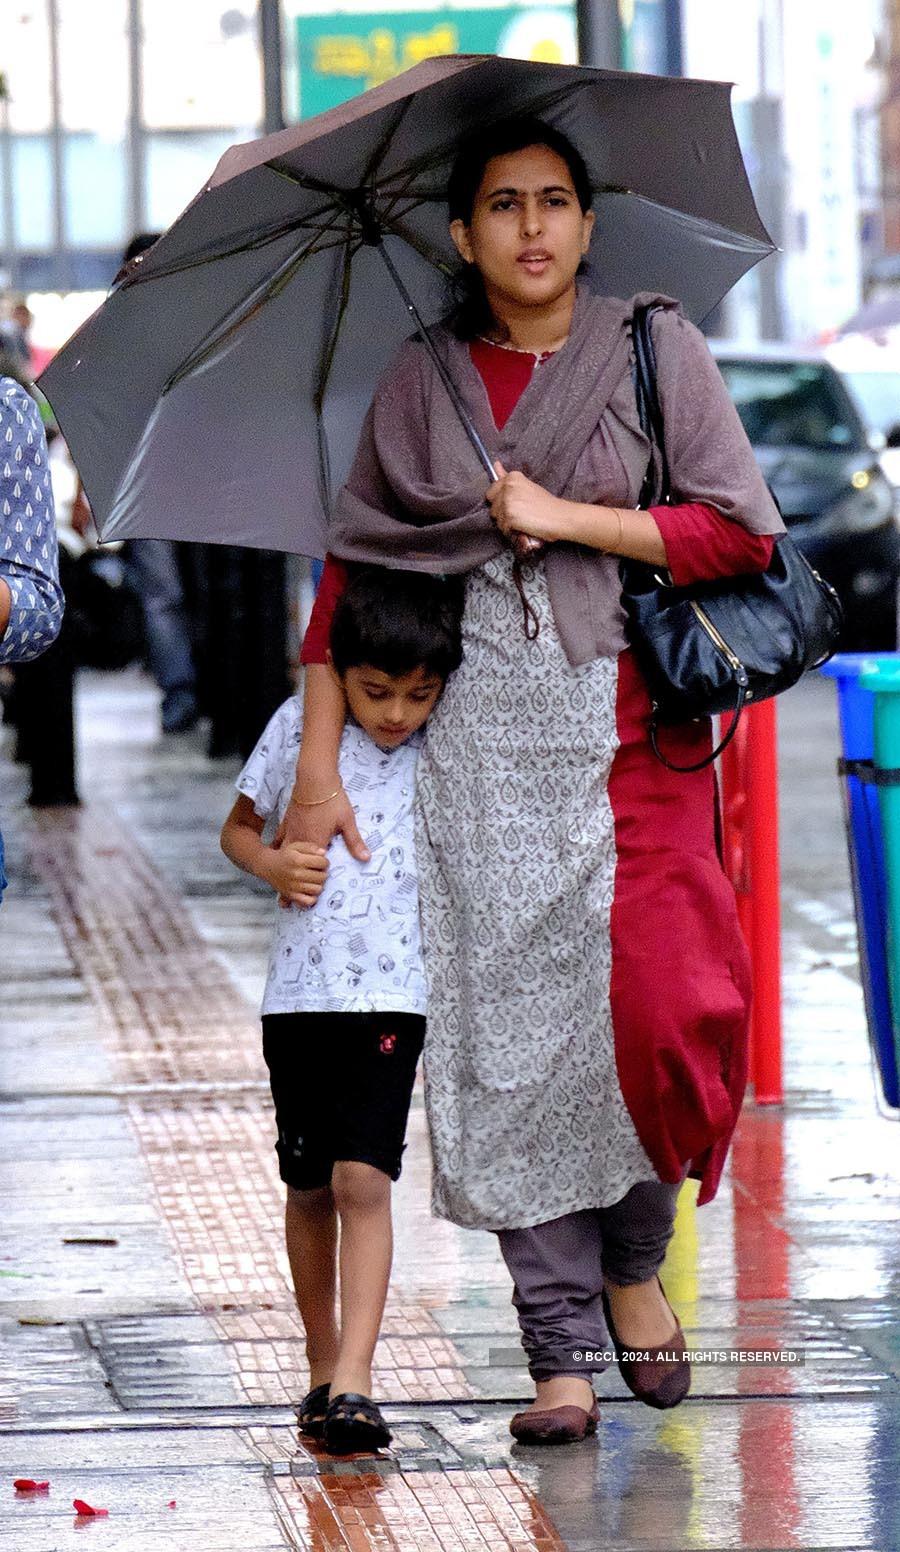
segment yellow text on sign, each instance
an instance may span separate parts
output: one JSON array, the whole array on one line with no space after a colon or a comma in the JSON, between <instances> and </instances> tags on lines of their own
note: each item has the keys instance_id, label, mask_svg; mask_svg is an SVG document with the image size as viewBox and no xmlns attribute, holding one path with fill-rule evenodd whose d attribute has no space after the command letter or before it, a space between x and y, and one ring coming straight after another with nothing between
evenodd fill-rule
<instances>
[{"instance_id":1,"label":"yellow text on sign","mask_svg":"<svg viewBox=\"0 0 900 1552\"><path fill-rule=\"evenodd\" d=\"M352 34L324 36L316 40L313 53L313 67L316 73L326 76L347 76L364 79L367 88L380 84L427 58L459 52L459 37L457 29L449 25L440 25L425 33L412 33L401 40L396 33L386 29L375 29L367 35Z\"/></svg>"}]
</instances>

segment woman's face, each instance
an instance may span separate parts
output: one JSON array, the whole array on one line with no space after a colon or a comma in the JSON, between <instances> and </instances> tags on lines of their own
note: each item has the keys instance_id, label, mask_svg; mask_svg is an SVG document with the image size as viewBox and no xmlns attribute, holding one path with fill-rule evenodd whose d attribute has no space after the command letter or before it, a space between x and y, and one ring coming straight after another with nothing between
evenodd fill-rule
<instances>
[{"instance_id":1,"label":"woman's face","mask_svg":"<svg viewBox=\"0 0 900 1552\"><path fill-rule=\"evenodd\" d=\"M470 225L457 218L449 228L462 259L477 266L484 280L488 299L538 307L551 305L572 286L581 259L588 251L595 212L582 213L568 166L562 157L550 148L538 145L492 158L487 165L474 202Z\"/></svg>"}]
</instances>

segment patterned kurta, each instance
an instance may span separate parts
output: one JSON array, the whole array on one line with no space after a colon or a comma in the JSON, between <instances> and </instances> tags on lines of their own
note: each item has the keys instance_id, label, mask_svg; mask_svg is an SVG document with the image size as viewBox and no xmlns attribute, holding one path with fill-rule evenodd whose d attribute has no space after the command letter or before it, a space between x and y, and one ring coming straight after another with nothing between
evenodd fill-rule
<instances>
[{"instance_id":1,"label":"patterned kurta","mask_svg":"<svg viewBox=\"0 0 900 1552\"><path fill-rule=\"evenodd\" d=\"M425 1061L426 1101L434 1156L433 1205L436 1213L463 1225L493 1229L533 1225L583 1208L612 1205L638 1181L657 1179L626 1108L616 1070L610 995L612 961L610 924L616 864L614 821L607 788L618 740L616 734L617 662L609 657L572 669L558 640L541 564L527 569L527 592L541 626L536 641L525 641L510 555L504 554L468 578L463 628L464 660L430 719L418 775L417 836L422 922L429 993Z\"/></svg>"}]
</instances>

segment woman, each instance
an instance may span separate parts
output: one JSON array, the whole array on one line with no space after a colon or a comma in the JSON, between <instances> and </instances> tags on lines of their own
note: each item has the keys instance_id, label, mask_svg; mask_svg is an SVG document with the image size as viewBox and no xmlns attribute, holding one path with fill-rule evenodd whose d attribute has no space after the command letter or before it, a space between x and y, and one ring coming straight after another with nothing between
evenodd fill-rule
<instances>
[{"instance_id":1,"label":"woman","mask_svg":"<svg viewBox=\"0 0 900 1552\"><path fill-rule=\"evenodd\" d=\"M598 1413L589 1376L612 1334L624 1345L659 1350L684 1343L657 1276L673 1226L676 1194L686 1172L701 1178L700 1202L715 1192L746 1081L748 970L732 895L715 852L713 774L674 775L655 760L648 745L649 696L625 640L617 557L668 566L676 582L765 569L780 522L703 338L664 297L653 323L670 470L679 505L635 511L650 452L635 409L629 330L634 303L594 296L578 277L594 226L589 182L581 156L564 136L537 121L515 120L487 131L457 159L448 190L452 236L465 267L467 299L433 335L499 471L489 488L422 342L406 342L380 382L329 532L332 557L467 573L463 661L433 716L419 770L417 841L429 1001L425 1064L436 1212L462 1225L495 1229L507 1264L537 1399L510 1424L517 1439L538 1442L577 1438L595 1430ZM299 832L321 843L337 831L364 854L334 759L345 709L322 665L329 602L341 588L341 569L330 559L307 644L307 723L291 817ZM652 1406L675 1405L689 1386L687 1363L619 1361L629 1386ZM711 748L708 722L672 731L671 758L686 765ZM519 569L512 549L525 537L543 548Z\"/></svg>"}]
</instances>

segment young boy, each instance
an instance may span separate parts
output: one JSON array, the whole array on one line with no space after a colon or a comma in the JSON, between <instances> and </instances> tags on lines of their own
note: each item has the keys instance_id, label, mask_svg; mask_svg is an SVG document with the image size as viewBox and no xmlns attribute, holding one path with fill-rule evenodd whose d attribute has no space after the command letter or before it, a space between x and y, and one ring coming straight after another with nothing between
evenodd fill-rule
<instances>
[{"instance_id":1,"label":"young boy","mask_svg":"<svg viewBox=\"0 0 900 1552\"><path fill-rule=\"evenodd\" d=\"M300 699L293 697L276 712L237 781L239 796L223 827L221 845L232 862L269 883L289 906L278 910L262 1011L263 1045L275 1104L281 1177L287 1186L286 1241L297 1301L306 1332L311 1388L299 1410L300 1429L323 1438L332 1453L373 1449L391 1440L383 1418L371 1397L371 1365L386 1298L392 1252L391 1181L398 1179L414 1076L424 1037L425 989L420 950L413 826L414 779L423 725L461 657L458 584L420 574L367 568L354 574L337 607L331 628L329 665L345 692L349 713L340 748L339 775L354 804L371 861L356 862L338 837L327 853L301 842L274 848L262 840L266 822L280 823L290 798L302 728ZM339 1223L340 1328L334 1308Z\"/></svg>"}]
</instances>

